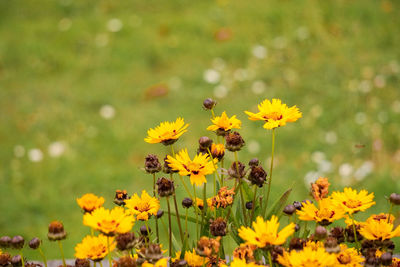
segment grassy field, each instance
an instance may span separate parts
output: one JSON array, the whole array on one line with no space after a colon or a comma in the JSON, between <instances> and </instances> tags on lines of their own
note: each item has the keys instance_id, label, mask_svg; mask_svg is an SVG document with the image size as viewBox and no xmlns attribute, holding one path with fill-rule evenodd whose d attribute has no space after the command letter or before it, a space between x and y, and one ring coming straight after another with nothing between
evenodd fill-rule
<instances>
[{"instance_id":1,"label":"grassy field","mask_svg":"<svg viewBox=\"0 0 400 267\"><path fill-rule=\"evenodd\" d=\"M259 102L266 98L276 97L291 105L297 105L303 113L303 119L277 131L274 196L291 184L296 183L290 201L306 198L309 182L321 175L331 178L333 189L340 189L347 185L375 192L378 204L370 212L385 211L388 205L383 197L400 190L400 28L399 1L339 0L335 1L295 0L212 1L156 0L140 1L78 1L68 0L4 1L0 3L0 234L46 237L48 223L55 219L62 220L70 235L65 243L67 257L73 257L73 247L89 230L81 224L82 216L74 199L89 191L107 198L106 206L111 207L115 189L127 189L130 194L151 188L151 177L142 171L145 154L154 153L162 157L169 151L160 145L145 144L146 130L160 122L182 116L190 125L189 130L177 144L178 148L188 147L193 154L200 136L212 134L204 129L210 124L210 114L201 108L203 98L213 97L218 100L217 113L227 110L228 115L237 114L244 124L240 131L247 143L239 158L246 162L253 157L259 157L266 166L270 153L270 133L262 129L261 125L247 120L244 110L254 110ZM46 242L45 249L51 259L59 257L58 251ZM185 195L179 187L179 200Z\"/></svg>"}]
</instances>

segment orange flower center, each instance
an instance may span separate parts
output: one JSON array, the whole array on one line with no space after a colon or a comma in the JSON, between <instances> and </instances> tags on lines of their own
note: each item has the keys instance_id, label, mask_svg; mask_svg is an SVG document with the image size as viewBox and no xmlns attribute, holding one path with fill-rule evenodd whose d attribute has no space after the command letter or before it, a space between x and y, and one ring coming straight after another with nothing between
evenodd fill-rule
<instances>
[{"instance_id":1,"label":"orange flower center","mask_svg":"<svg viewBox=\"0 0 400 267\"><path fill-rule=\"evenodd\" d=\"M351 208L356 208L360 207L362 203L360 202L362 201L356 200L351 199L347 201L344 201L342 202L346 207Z\"/></svg>"},{"instance_id":2,"label":"orange flower center","mask_svg":"<svg viewBox=\"0 0 400 267\"><path fill-rule=\"evenodd\" d=\"M283 116L282 115L281 113L276 112L272 112L270 113L269 113L263 116L263 117L266 121L271 120L281 120Z\"/></svg>"},{"instance_id":3,"label":"orange flower center","mask_svg":"<svg viewBox=\"0 0 400 267\"><path fill-rule=\"evenodd\" d=\"M337 257L339 258L337 258L340 263L343 264L349 264L351 262L351 258L350 255L343 253L342 253Z\"/></svg>"},{"instance_id":4,"label":"orange flower center","mask_svg":"<svg viewBox=\"0 0 400 267\"><path fill-rule=\"evenodd\" d=\"M114 220L109 221L107 220L102 220L102 221L97 223L98 227L102 228L103 229L107 230L111 232L119 226L119 222L117 222Z\"/></svg>"}]
</instances>

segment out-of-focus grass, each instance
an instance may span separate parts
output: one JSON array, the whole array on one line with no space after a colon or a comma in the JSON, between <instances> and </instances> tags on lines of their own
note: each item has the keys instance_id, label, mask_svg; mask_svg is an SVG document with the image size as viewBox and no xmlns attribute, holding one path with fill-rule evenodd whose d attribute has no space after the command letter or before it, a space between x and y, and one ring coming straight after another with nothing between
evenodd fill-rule
<instances>
[{"instance_id":1,"label":"out-of-focus grass","mask_svg":"<svg viewBox=\"0 0 400 267\"><path fill-rule=\"evenodd\" d=\"M400 189L399 179L400 65L399 3L395 1L301 1L255 0L250 4L244 1L105 1L39 0L35 1L0 1L0 196L0 234L21 234L28 239L37 235L44 239L49 221L56 219L63 221L69 234L65 247L67 256L72 258L74 246L89 230L81 225L82 218L74 199L89 191L105 197L110 208L115 189L126 189L131 193L151 188L151 178L141 170L145 154L156 153L161 157L168 152L163 146L144 144L145 131L163 121L182 116L192 125L176 146L187 147L194 153L198 137L212 134L204 130L209 123L209 114L201 109L202 99L214 95L218 99L217 114L226 109L229 115L237 114L243 122L241 132L248 144L240 154L240 159L247 162L251 157L259 157L266 165L270 152L270 133L262 129L260 124L248 121L242 110L254 110L257 103L266 98L278 97L290 105L298 105L303 112L303 119L277 131L276 167L274 171L274 196L295 181L295 187L291 200L306 198L305 178L312 179L319 175L329 176L334 190L349 185L375 192L378 204L371 212L382 211L388 207L383 196ZM60 157L51 157L47 151L54 141L61 141L67 149ZM161 97L147 97L150 86L161 83L169 92ZM115 108L115 117L106 121L98 112L105 104ZM215 83L209 83L203 77L207 68L217 71L221 78ZM43 160L33 163L27 155L34 147L43 151ZM225 41L216 41L215 34L222 28L231 37ZM58 252L46 242L45 247L50 258L59 257ZM179 187L179 200L185 195Z\"/></svg>"}]
</instances>

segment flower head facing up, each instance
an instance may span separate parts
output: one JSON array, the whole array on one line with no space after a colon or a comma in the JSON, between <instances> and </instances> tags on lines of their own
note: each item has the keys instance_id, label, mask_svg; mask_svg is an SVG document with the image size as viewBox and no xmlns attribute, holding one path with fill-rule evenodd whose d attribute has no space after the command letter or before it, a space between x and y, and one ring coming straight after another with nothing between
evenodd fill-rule
<instances>
[{"instance_id":1,"label":"flower head facing up","mask_svg":"<svg viewBox=\"0 0 400 267\"><path fill-rule=\"evenodd\" d=\"M135 193L130 199L125 201L126 203L126 208L134 215L135 215L137 220L147 221L148 220L150 215L157 215L157 213L160 208L160 203L158 199L154 197L151 197L144 189L140 197Z\"/></svg>"},{"instance_id":2,"label":"flower head facing up","mask_svg":"<svg viewBox=\"0 0 400 267\"><path fill-rule=\"evenodd\" d=\"M116 207L111 210L105 209L104 207L100 207L91 213L86 213L83 218L83 224L93 228L93 229L101 231L104 235L112 236L118 233L124 233L128 232L132 229L134 222L133 216L127 213L124 208L120 207Z\"/></svg>"},{"instance_id":3,"label":"flower head facing up","mask_svg":"<svg viewBox=\"0 0 400 267\"><path fill-rule=\"evenodd\" d=\"M400 226L397 226L394 230L394 226L393 223L387 222L387 220L382 220L368 219L366 222L361 224L360 227L359 233L365 238L371 240L383 240L390 239L394 237L400 236Z\"/></svg>"},{"instance_id":4,"label":"flower head facing up","mask_svg":"<svg viewBox=\"0 0 400 267\"><path fill-rule=\"evenodd\" d=\"M301 210L297 210L297 214L300 220L309 221L314 221L322 225L328 225L334 221L343 218L344 212L342 208L334 205L334 202L329 198L325 198L318 201L319 209L311 202L307 202L303 203Z\"/></svg>"},{"instance_id":5,"label":"flower head facing up","mask_svg":"<svg viewBox=\"0 0 400 267\"><path fill-rule=\"evenodd\" d=\"M104 200L105 201L103 197L98 197L95 195L91 193L89 193L82 196L82 197L77 199L77 202L84 212L91 212L96 209L100 207L104 204Z\"/></svg>"},{"instance_id":6,"label":"flower head facing up","mask_svg":"<svg viewBox=\"0 0 400 267\"><path fill-rule=\"evenodd\" d=\"M293 250L289 252L284 252L282 257L280 254L278 257L278 262L282 265L288 267L331 267L336 266L337 261L335 255L336 254L331 254L325 251L324 247L318 247L314 248L306 246L303 250L298 250L300 251Z\"/></svg>"},{"instance_id":7,"label":"flower head facing up","mask_svg":"<svg viewBox=\"0 0 400 267\"><path fill-rule=\"evenodd\" d=\"M337 265L335 266L341 267L339 266L354 267L361 267L364 265L360 264L364 262L364 260L362 256L358 254L357 250L354 248L348 248L346 244L341 244L340 247L341 251L340 252L336 254L337 261Z\"/></svg>"},{"instance_id":8,"label":"flower head facing up","mask_svg":"<svg viewBox=\"0 0 400 267\"><path fill-rule=\"evenodd\" d=\"M241 127L241 121L237 119L235 115L230 118L227 115L225 111L224 111L221 116L218 116L212 119L211 120L213 124L206 128L210 131L214 131L219 135L224 136L226 133L233 129L240 129Z\"/></svg>"},{"instance_id":9,"label":"flower head facing up","mask_svg":"<svg viewBox=\"0 0 400 267\"><path fill-rule=\"evenodd\" d=\"M272 101L266 99L258 105L259 113L254 113L247 111L244 112L249 116L249 119L255 121L260 120L265 122L263 127L266 129L274 129L281 126L285 126L287 122L294 122L301 118L302 114L296 106L293 106L289 108L286 104L282 104L281 99L272 99Z\"/></svg>"},{"instance_id":10,"label":"flower head facing up","mask_svg":"<svg viewBox=\"0 0 400 267\"><path fill-rule=\"evenodd\" d=\"M193 160L190 159L187 149L183 149L177 154L175 158L170 156L169 155L167 161L170 167L175 170L178 170L181 176L190 176L190 181L192 185L194 184L197 186L201 185L207 182L205 175L212 174L215 170L214 164L216 164L218 160L214 158L214 162L211 161L208 155L204 154L199 154L195 156Z\"/></svg>"},{"instance_id":11,"label":"flower head facing up","mask_svg":"<svg viewBox=\"0 0 400 267\"><path fill-rule=\"evenodd\" d=\"M188 251L186 251L184 258L189 266L192 267L200 267L207 263L208 261L209 260L205 257L200 256L196 254L195 250L194 248L192 252Z\"/></svg>"},{"instance_id":12,"label":"flower head facing up","mask_svg":"<svg viewBox=\"0 0 400 267\"><path fill-rule=\"evenodd\" d=\"M373 201L374 195L373 193L368 194L367 190L362 190L359 192L350 188L344 188L344 192L332 192L332 199L336 205L340 205L347 213L351 214L355 213L359 211L364 211L376 203Z\"/></svg>"},{"instance_id":13,"label":"flower head facing up","mask_svg":"<svg viewBox=\"0 0 400 267\"><path fill-rule=\"evenodd\" d=\"M103 259L108 253L108 243L107 236L101 235L97 236L87 236L83 239L81 243L77 244L75 248L75 257L79 259L90 259L94 261L99 261ZM116 245L114 241L114 238L110 238L109 243L110 241L110 246L109 250L112 251L115 249Z\"/></svg>"},{"instance_id":14,"label":"flower head facing up","mask_svg":"<svg viewBox=\"0 0 400 267\"><path fill-rule=\"evenodd\" d=\"M147 133L148 135L144 140L146 141L145 142L153 144L158 143L162 143L165 145L170 145L177 141L180 136L187 131L189 124L185 124L184 119L182 118L176 118L178 119L174 122L162 122L160 125L153 129L149 129Z\"/></svg>"},{"instance_id":15,"label":"flower head facing up","mask_svg":"<svg viewBox=\"0 0 400 267\"><path fill-rule=\"evenodd\" d=\"M278 218L274 214L269 221L265 221L260 215L253 224L254 230L248 227L242 226L238 231L240 237L248 243L255 245L260 248L264 248L268 245L280 245L284 243L288 237L294 233L295 228L295 224L291 223L285 227L279 232L278 231L279 225Z\"/></svg>"}]
</instances>

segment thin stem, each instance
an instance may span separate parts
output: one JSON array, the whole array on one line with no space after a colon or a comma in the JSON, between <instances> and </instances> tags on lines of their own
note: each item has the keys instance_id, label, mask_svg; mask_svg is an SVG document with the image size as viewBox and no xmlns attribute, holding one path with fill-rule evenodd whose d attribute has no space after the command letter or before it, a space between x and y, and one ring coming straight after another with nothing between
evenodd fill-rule
<instances>
[{"instance_id":1,"label":"thin stem","mask_svg":"<svg viewBox=\"0 0 400 267\"><path fill-rule=\"evenodd\" d=\"M209 156L213 164L214 170L214 175L216 174L220 183L222 183L221 181L221 177L220 177L218 172L217 170L217 166L214 161L214 159L211 152L209 148L207 148Z\"/></svg>"},{"instance_id":2,"label":"thin stem","mask_svg":"<svg viewBox=\"0 0 400 267\"><path fill-rule=\"evenodd\" d=\"M198 240L199 237L198 222L198 214L196 209L198 208L197 203L196 189L195 184L193 184L194 196L194 205L195 209L196 221L196 236Z\"/></svg>"},{"instance_id":3,"label":"thin stem","mask_svg":"<svg viewBox=\"0 0 400 267\"><path fill-rule=\"evenodd\" d=\"M206 183L204 183L203 186L203 203L202 218L202 224L200 225L204 226L204 221L206 210L207 205L206 192Z\"/></svg>"},{"instance_id":4,"label":"thin stem","mask_svg":"<svg viewBox=\"0 0 400 267\"><path fill-rule=\"evenodd\" d=\"M352 223L354 235L357 251L359 252L360 249L358 239L357 237L357 233L355 224L353 215L351 214L350 216L352 220Z\"/></svg>"},{"instance_id":5,"label":"thin stem","mask_svg":"<svg viewBox=\"0 0 400 267\"><path fill-rule=\"evenodd\" d=\"M96 265L96 261L93 261L93 267L96 267L97 263Z\"/></svg>"},{"instance_id":6,"label":"thin stem","mask_svg":"<svg viewBox=\"0 0 400 267\"><path fill-rule=\"evenodd\" d=\"M184 236L181 224L180 218L179 211L178 207L175 192L173 195L174 204L177 217L176 215L176 217L178 224L178 226L182 242L184 242Z\"/></svg>"},{"instance_id":7,"label":"thin stem","mask_svg":"<svg viewBox=\"0 0 400 267\"><path fill-rule=\"evenodd\" d=\"M253 191L254 195L252 205L251 215L250 218L250 222L254 221L253 220L253 218L255 210L256 203L257 189L257 185L254 185L254 193Z\"/></svg>"},{"instance_id":8,"label":"thin stem","mask_svg":"<svg viewBox=\"0 0 400 267\"><path fill-rule=\"evenodd\" d=\"M171 148L171 152L173 157L175 157L175 153L174 148L172 143Z\"/></svg>"},{"instance_id":9,"label":"thin stem","mask_svg":"<svg viewBox=\"0 0 400 267\"><path fill-rule=\"evenodd\" d=\"M247 225L247 217L245 205L245 201L242 186L242 180L240 177L236 179L239 179L239 188L241 200L242 210L243 214L244 224ZM235 158L235 163L236 167L237 175L240 176L239 167L239 163L237 153L237 151L234 152Z\"/></svg>"},{"instance_id":10,"label":"thin stem","mask_svg":"<svg viewBox=\"0 0 400 267\"><path fill-rule=\"evenodd\" d=\"M172 230L171 215L171 211L169 201L169 197L166 197L168 210L169 229L169 255L171 258L172 254Z\"/></svg>"},{"instance_id":11,"label":"thin stem","mask_svg":"<svg viewBox=\"0 0 400 267\"><path fill-rule=\"evenodd\" d=\"M182 176L179 175L179 177L187 193L192 200L193 198L193 197L189 190L189 189L183 179Z\"/></svg>"},{"instance_id":12,"label":"thin stem","mask_svg":"<svg viewBox=\"0 0 400 267\"><path fill-rule=\"evenodd\" d=\"M275 138L275 129L272 129L272 140L271 157L271 162L270 167L268 188L265 205L263 213L265 217L266 210L267 210L270 193L271 186L272 182L272 178L273 166L274 156Z\"/></svg>"},{"instance_id":13,"label":"thin stem","mask_svg":"<svg viewBox=\"0 0 400 267\"><path fill-rule=\"evenodd\" d=\"M272 264L271 254L269 250L266 252L268 253L269 267L270 267L274 266Z\"/></svg>"},{"instance_id":14,"label":"thin stem","mask_svg":"<svg viewBox=\"0 0 400 267\"><path fill-rule=\"evenodd\" d=\"M20 253L21 259L22 267L25 267L25 263L22 250L21 248Z\"/></svg>"},{"instance_id":15,"label":"thin stem","mask_svg":"<svg viewBox=\"0 0 400 267\"><path fill-rule=\"evenodd\" d=\"M62 259L63 265L65 267L66 267L66 264L64 254L62 245L60 240L56 241L58 242L59 247Z\"/></svg>"},{"instance_id":16,"label":"thin stem","mask_svg":"<svg viewBox=\"0 0 400 267\"><path fill-rule=\"evenodd\" d=\"M189 235L188 234L188 208L186 208L185 211L185 236Z\"/></svg>"},{"instance_id":17,"label":"thin stem","mask_svg":"<svg viewBox=\"0 0 400 267\"><path fill-rule=\"evenodd\" d=\"M44 263L45 267L47 267L47 260L44 253L43 254L43 249L42 251L41 247L39 247L38 250L41 255L42 258Z\"/></svg>"},{"instance_id":18,"label":"thin stem","mask_svg":"<svg viewBox=\"0 0 400 267\"><path fill-rule=\"evenodd\" d=\"M107 248L108 252L109 266L112 266L112 260L110 248L110 239L108 235L107 238Z\"/></svg>"},{"instance_id":19,"label":"thin stem","mask_svg":"<svg viewBox=\"0 0 400 267\"><path fill-rule=\"evenodd\" d=\"M221 171L221 187L225 186L224 185L224 175ZM221 164L221 169L225 168L224 167L224 158L222 158L220 162Z\"/></svg>"},{"instance_id":20,"label":"thin stem","mask_svg":"<svg viewBox=\"0 0 400 267\"><path fill-rule=\"evenodd\" d=\"M102 261L99 261L100 267L103 267Z\"/></svg>"},{"instance_id":21,"label":"thin stem","mask_svg":"<svg viewBox=\"0 0 400 267\"><path fill-rule=\"evenodd\" d=\"M387 222L390 223L390 219L393 207L393 203L391 203L388 215L388 218Z\"/></svg>"},{"instance_id":22,"label":"thin stem","mask_svg":"<svg viewBox=\"0 0 400 267\"><path fill-rule=\"evenodd\" d=\"M159 217L155 216L156 232L156 238L158 244L159 242L159 231L158 222L158 218ZM153 197L156 197L156 176L154 172L153 175Z\"/></svg>"},{"instance_id":23,"label":"thin stem","mask_svg":"<svg viewBox=\"0 0 400 267\"><path fill-rule=\"evenodd\" d=\"M213 119L215 118L215 114L213 109L211 109L211 111Z\"/></svg>"}]
</instances>

